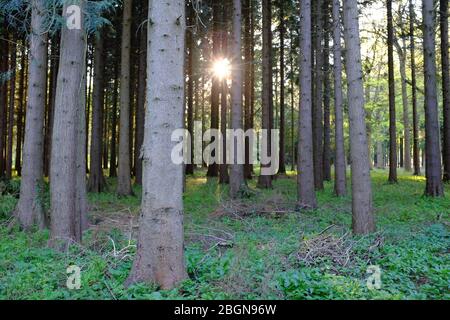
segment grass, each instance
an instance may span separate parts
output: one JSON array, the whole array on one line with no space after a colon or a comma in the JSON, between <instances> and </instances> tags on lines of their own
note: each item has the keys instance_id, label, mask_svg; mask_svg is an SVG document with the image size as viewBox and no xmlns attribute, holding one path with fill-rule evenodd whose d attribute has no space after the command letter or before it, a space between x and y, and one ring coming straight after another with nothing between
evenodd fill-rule
<instances>
[{"instance_id":1,"label":"grass","mask_svg":"<svg viewBox=\"0 0 450 320\"><path fill-rule=\"evenodd\" d=\"M425 182L423 178L401 174L398 185L387 184L387 172L375 170L373 175L374 204L378 231L374 235L352 239L347 235L351 225L351 197L337 198L333 196L333 183L326 183L325 191L318 193L320 208L312 212L297 212L288 209L296 197L296 181L290 172L290 179L276 179L273 190L256 190L254 181L249 184L255 190L252 197L238 204L249 211L244 215L234 214L227 193L227 187L218 186L215 180L206 181L203 171L188 179L185 197L186 263L190 278L174 290L163 291L154 286L141 284L126 289L123 284L131 267L134 250L133 241L129 242L130 230L135 235L129 220L137 222L140 197L117 198L113 192L88 195L95 224L103 226L90 231L85 235L83 245L72 247L68 253L59 253L47 248L48 231L26 234L17 230L9 232L6 227L7 218L18 199L8 191L0 199L0 299L450 299L450 235L448 227L450 210L450 193L444 199L429 199L422 196ZM330 255L307 261L299 259L299 253L308 244L324 235L327 240L345 237L352 245L352 257L346 265L338 265ZM67 277L66 270L69 265L78 265L81 269L81 290L69 290L66 286ZM367 268L371 265L379 266L381 271L381 290L367 289ZM110 190L114 190L115 180L109 180ZM277 215L276 206L285 206ZM135 189L137 196L141 190Z\"/></svg>"}]
</instances>

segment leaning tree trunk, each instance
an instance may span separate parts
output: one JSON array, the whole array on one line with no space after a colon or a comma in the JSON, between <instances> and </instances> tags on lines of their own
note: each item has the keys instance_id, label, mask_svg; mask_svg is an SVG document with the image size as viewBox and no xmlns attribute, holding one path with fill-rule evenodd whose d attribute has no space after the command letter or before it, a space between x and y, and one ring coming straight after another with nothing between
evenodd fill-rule
<instances>
[{"instance_id":1,"label":"leaning tree trunk","mask_svg":"<svg viewBox=\"0 0 450 320\"><path fill-rule=\"evenodd\" d=\"M423 0L423 23L424 41L423 39L424 55L425 111L425 128L426 150L426 188L425 195L435 197L443 196L444 194L442 179L441 154L440 149L438 107L436 72L435 31L435 12L433 0Z\"/></svg>"},{"instance_id":2,"label":"leaning tree trunk","mask_svg":"<svg viewBox=\"0 0 450 320\"><path fill-rule=\"evenodd\" d=\"M85 127L85 73L86 35L82 18L81 20L81 29L73 29L63 28L61 32L60 60L55 101L54 120L52 139L50 178L51 217L50 246L64 251L73 242L81 242L81 233L85 212L80 212L85 205L83 197L85 185L85 173L81 179L81 172L86 172L85 155ZM79 6L82 13L84 8L84 1L80 1ZM63 12L66 12L68 6L64 5Z\"/></svg>"},{"instance_id":3,"label":"leaning tree trunk","mask_svg":"<svg viewBox=\"0 0 450 320\"><path fill-rule=\"evenodd\" d=\"M184 110L184 85L185 3L181 0L168 0L164 2L158 1L151 1L149 7L149 21L153 21L148 27L148 79L147 100L151 108L146 109L146 124L143 151L144 155L143 166L143 194L137 252L130 276L127 281L128 284L139 282L156 283L164 289L171 289L187 277L184 256L183 223L183 163L176 164L171 157L172 150L177 143L170 140L174 130L183 128ZM167 11L167 4L171 9Z\"/></svg>"},{"instance_id":4,"label":"leaning tree trunk","mask_svg":"<svg viewBox=\"0 0 450 320\"><path fill-rule=\"evenodd\" d=\"M350 138L351 167L352 173L352 214L353 212L352 226L354 234L367 234L375 231L375 225L372 206L372 191L368 153L366 127L365 121L363 80L361 61L361 56L359 32L359 24L357 0L346 0L344 3L344 30L346 49L346 65L348 88Z\"/></svg>"},{"instance_id":5,"label":"leaning tree trunk","mask_svg":"<svg viewBox=\"0 0 450 320\"><path fill-rule=\"evenodd\" d=\"M311 0L300 0L300 80L301 92L299 108L299 133L298 156L298 200L300 208L312 209L318 206L315 193L313 151L312 108L312 65L311 42Z\"/></svg>"},{"instance_id":6,"label":"leaning tree trunk","mask_svg":"<svg viewBox=\"0 0 450 320\"><path fill-rule=\"evenodd\" d=\"M273 116L271 115L273 111L272 108L273 103L272 101L273 97L272 92L273 88L272 83L272 39L271 22L272 18L271 9L271 1L267 0L262 0L262 20L263 24L262 29L263 42L262 49L263 60L262 65L262 84L263 88L262 93L262 129L268 130L269 132L267 136L267 149L270 153L272 143L270 131L272 128ZM268 175L264 175L260 174L258 181L258 187L263 188L272 188L272 176Z\"/></svg>"},{"instance_id":7,"label":"leaning tree trunk","mask_svg":"<svg viewBox=\"0 0 450 320\"><path fill-rule=\"evenodd\" d=\"M409 10L410 20L409 25L410 39L411 73L411 83L413 115L413 157L414 175L420 175L420 170L421 166L420 161L419 136L419 123L417 106L416 71L415 54L414 21L415 17L414 6L412 0L410 0L409 5Z\"/></svg>"},{"instance_id":8,"label":"leaning tree trunk","mask_svg":"<svg viewBox=\"0 0 450 320\"><path fill-rule=\"evenodd\" d=\"M449 44L448 7L449 3L448 0L440 0L440 19L441 41L442 86L443 100L443 117L444 121L443 140L443 153L444 175L444 182L450 182L450 96L450 85L449 62Z\"/></svg>"},{"instance_id":9,"label":"leaning tree trunk","mask_svg":"<svg viewBox=\"0 0 450 320\"><path fill-rule=\"evenodd\" d=\"M390 143L389 152L389 183L397 183L397 145L396 122L395 93L394 61L393 47L394 41L394 32L392 12L392 0L387 0L387 28L388 38L387 43L388 47L388 51L389 95L389 139Z\"/></svg>"},{"instance_id":10,"label":"leaning tree trunk","mask_svg":"<svg viewBox=\"0 0 450 320\"><path fill-rule=\"evenodd\" d=\"M127 196L133 194L131 183L131 167L130 163L131 159L130 154L130 105L131 101L130 96L130 64L131 46L132 0L124 0L122 35L121 60L120 93L120 119L119 150L118 173L118 180L117 193L121 196Z\"/></svg>"},{"instance_id":11,"label":"leaning tree trunk","mask_svg":"<svg viewBox=\"0 0 450 320\"><path fill-rule=\"evenodd\" d=\"M94 79L93 90L92 113L92 124L90 154L90 168L88 184L88 190L91 192L98 193L102 192L105 186L105 181L103 173L102 159L103 145L103 119L104 97L104 88L105 84L104 77L105 68L104 61L104 40L103 42L104 32L95 38L94 59Z\"/></svg>"},{"instance_id":12,"label":"leaning tree trunk","mask_svg":"<svg viewBox=\"0 0 450 320\"><path fill-rule=\"evenodd\" d=\"M242 73L240 68L232 68L232 88L231 92L232 98L231 123L233 131L242 130ZM245 146L244 141L239 141L235 139L235 146L234 150L229 150L233 155L233 164L231 165L230 186L230 193L232 198L238 198L245 185L244 172L244 168L243 164L238 163L238 153L245 154L243 147ZM241 15L241 0L233 0L233 32L232 47L233 65L240 66L242 65L241 56Z\"/></svg>"},{"instance_id":13,"label":"leaning tree trunk","mask_svg":"<svg viewBox=\"0 0 450 320\"><path fill-rule=\"evenodd\" d=\"M342 65L341 42L341 33L340 0L333 0L333 33L334 45L333 49L334 57L334 94L335 116L335 192L337 196L344 196L346 193L346 173L345 156L344 135L343 104L342 81Z\"/></svg>"},{"instance_id":14,"label":"leaning tree trunk","mask_svg":"<svg viewBox=\"0 0 450 320\"><path fill-rule=\"evenodd\" d=\"M35 0L31 2L32 10L32 21L29 52L30 60L29 64L27 109L26 113L24 141L22 175L20 197L16 210L16 214L21 226L25 229L30 229L33 225L37 225L42 229L45 225L45 217L41 200L41 194L43 183L43 134L45 102L45 88L47 65L47 34L44 29L45 18L44 14L45 10L45 1L41 0Z\"/></svg>"}]
</instances>

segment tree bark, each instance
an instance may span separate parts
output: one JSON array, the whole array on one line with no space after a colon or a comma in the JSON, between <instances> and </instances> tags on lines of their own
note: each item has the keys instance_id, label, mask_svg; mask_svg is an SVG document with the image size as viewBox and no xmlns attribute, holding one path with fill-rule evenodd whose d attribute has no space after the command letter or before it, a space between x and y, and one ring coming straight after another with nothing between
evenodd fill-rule
<instances>
[{"instance_id":1,"label":"tree bark","mask_svg":"<svg viewBox=\"0 0 450 320\"><path fill-rule=\"evenodd\" d=\"M442 77L443 110L444 127L443 132L443 161L444 173L443 178L445 182L450 182L450 95L450 85L449 62L449 34L448 15L449 17L448 8L449 4L448 0L440 0L440 19L441 41L441 55Z\"/></svg>"},{"instance_id":2,"label":"tree bark","mask_svg":"<svg viewBox=\"0 0 450 320\"><path fill-rule=\"evenodd\" d=\"M397 145L396 122L395 92L394 62L393 48L394 42L394 32L392 12L392 0L387 0L387 28L388 38L387 43L388 47L389 91L389 139L390 143L389 152L389 177L388 181L391 183L397 183Z\"/></svg>"},{"instance_id":3,"label":"tree bark","mask_svg":"<svg viewBox=\"0 0 450 320\"><path fill-rule=\"evenodd\" d=\"M111 147L110 161L109 170L110 168L109 177L117 177L117 156L116 152L117 140L117 112L118 100L119 78L119 72L118 63L117 59L118 55L116 55L116 62L114 65L114 81L112 97L111 134L110 149Z\"/></svg>"},{"instance_id":4,"label":"tree bark","mask_svg":"<svg viewBox=\"0 0 450 320\"><path fill-rule=\"evenodd\" d=\"M312 70L311 15L311 0L300 0L300 80L301 92L299 108L299 128L298 163L298 200L300 208L312 209L317 207L317 201L315 193L313 149L312 109Z\"/></svg>"},{"instance_id":5,"label":"tree bark","mask_svg":"<svg viewBox=\"0 0 450 320\"><path fill-rule=\"evenodd\" d=\"M128 196L133 194L131 185L130 144L130 105L131 101L130 94L130 74L131 70L130 66L131 44L131 30L132 8L132 0L124 0L122 35L121 58L120 95L120 126L119 149L118 174L118 181L117 192L119 196Z\"/></svg>"},{"instance_id":6,"label":"tree bark","mask_svg":"<svg viewBox=\"0 0 450 320\"><path fill-rule=\"evenodd\" d=\"M359 24L357 0L346 0L344 3L344 30L346 49L346 65L348 88L350 139L351 166L352 174L352 226L354 234L367 234L375 231L375 224L373 215L372 196L372 190L368 155L366 126L365 121L363 80L361 61L361 54L359 32Z\"/></svg>"},{"instance_id":7,"label":"tree bark","mask_svg":"<svg viewBox=\"0 0 450 320\"><path fill-rule=\"evenodd\" d=\"M279 169L278 174L286 174L285 155L286 151L285 142L286 131L285 126L285 53L284 46L285 34L284 7L284 1L279 1L279 14L280 26L279 25L280 32L280 63L280 138L279 161Z\"/></svg>"},{"instance_id":8,"label":"tree bark","mask_svg":"<svg viewBox=\"0 0 450 320\"><path fill-rule=\"evenodd\" d=\"M13 142L13 134L14 120L15 108L16 76L16 64L17 56L16 51L17 47L16 43L17 39L14 34L11 39L12 41L11 49L10 68L11 72L10 79L10 94L9 101L8 124L8 135L6 155L6 178L10 180L12 176Z\"/></svg>"},{"instance_id":9,"label":"tree bark","mask_svg":"<svg viewBox=\"0 0 450 320\"><path fill-rule=\"evenodd\" d=\"M424 50L424 72L425 94L425 128L426 150L426 186L425 195L432 197L439 197L444 195L442 179L442 174L439 129L438 108L437 87L436 76L437 72L436 67L435 36L435 20L436 14L433 0L423 0L422 8L423 12L423 24L424 40L423 44Z\"/></svg>"},{"instance_id":10,"label":"tree bark","mask_svg":"<svg viewBox=\"0 0 450 320\"><path fill-rule=\"evenodd\" d=\"M25 72L27 60L26 47L26 43L23 39L22 44L21 57L19 79L19 95L17 115L16 141L15 156L15 168L18 176L20 177L22 174L22 158L23 122L24 112L25 94L26 96L25 87Z\"/></svg>"},{"instance_id":11,"label":"tree bark","mask_svg":"<svg viewBox=\"0 0 450 320\"><path fill-rule=\"evenodd\" d=\"M272 66L272 36L271 25L272 19L271 0L262 0L262 20L263 24L262 29L262 38L263 36L262 52L263 57L262 66L262 129L270 131L267 137L268 141L267 145L269 150L271 150L272 141L271 140L270 130L272 129L273 119L273 100ZM268 188L272 188L272 176L266 175L260 175L258 179L258 187L266 189Z\"/></svg>"},{"instance_id":12,"label":"tree bark","mask_svg":"<svg viewBox=\"0 0 450 320\"><path fill-rule=\"evenodd\" d=\"M334 94L335 116L335 183L334 188L337 196L346 196L346 172L345 157L344 134L343 103L342 80L342 66L341 33L340 1L340 0L333 0L333 38L334 45L333 49L334 57Z\"/></svg>"},{"instance_id":13,"label":"tree bark","mask_svg":"<svg viewBox=\"0 0 450 320\"><path fill-rule=\"evenodd\" d=\"M60 58L55 105L54 124L52 139L50 178L51 220L50 238L49 245L60 250L66 250L72 242L81 242L81 232L85 218L85 190L86 186L85 175L86 171L85 156L85 102L86 78L85 74L86 52L86 35L82 16L81 21L81 29L73 29L63 28L61 32ZM80 1L79 5L82 13L84 9L84 1ZM66 12L68 5L64 5L62 12Z\"/></svg>"},{"instance_id":14,"label":"tree bark","mask_svg":"<svg viewBox=\"0 0 450 320\"><path fill-rule=\"evenodd\" d=\"M40 194L41 195L43 183L43 135L45 100L45 84L47 69L47 34L44 30L45 10L45 4L43 0L35 0L31 2L32 15L29 58L30 56L28 82L27 113L25 123L25 131L23 155L23 163L20 196L16 211L19 222L22 228L29 230L36 224L40 229L45 227L45 217Z\"/></svg>"},{"instance_id":15,"label":"tree bark","mask_svg":"<svg viewBox=\"0 0 450 320\"><path fill-rule=\"evenodd\" d=\"M417 96L416 71L415 54L414 23L415 17L414 6L412 0L409 0L409 10L410 20L409 24L410 42L411 68L411 80L412 84L411 88L412 92L413 119L413 157L414 175L420 175L420 170L421 166L420 161L419 136L419 122L417 106Z\"/></svg>"},{"instance_id":16,"label":"tree bark","mask_svg":"<svg viewBox=\"0 0 450 320\"><path fill-rule=\"evenodd\" d=\"M142 163L141 150L143 142L144 135L145 113L145 107L146 99L145 95L147 82L146 80L147 72L147 32L145 28L142 28L140 32L140 41L139 64L139 80L137 99L136 121L135 146L135 164L136 184L142 185ZM148 2L143 8L148 12Z\"/></svg>"},{"instance_id":17,"label":"tree bark","mask_svg":"<svg viewBox=\"0 0 450 320\"><path fill-rule=\"evenodd\" d=\"M240 68L232 68L232 88L231 92L232 98L232 103L231 124L233 131L242 130L242 82L242 72ZM239 141L235 138L235 146L234 150L230 150L234 155L233 164L231 165L230 186L230 194L232 198L238 198L246 186L244 176L244 166L238 163L238 151L242 153L245 151L243 150L237 150L244 145L244 141ZM241 55L241 18L242 14L241 7L241 0L233 0L233 31L232 54L233 60L232 65L238 66L242 66Z\"/></svg>"},{"instance_id":18,"label":"tree bark","mask_svg":"<svg viewBox=\"0 0 450 320\"><path fill-rule=\"evenodd\" d=\"M313 112L312 116L313 138L314 177L315 185L316 190L323 190L324 187L323 182L323 108L323 64L322 41L323 36L322 11L322 0L316 0L312 2L313 8L313 49L315 60L313 75Z\"/></svg>"},{"instance_id":19,"label":"tree bark","mask_svg":"<svg viewBox=\"0 0 450 320\"><path fill-rule=\"evenodd\" d=\"M324 35L323 58L323 86L324 94L323 98L324 116L324 123L323 158L323 177L324 181L331 181L331 131L330 108L330 94L331 90L330 79L330 72L329 55L330 57L329 38L330 27L329 18L329 0L324 0L323 5L323 21Z\"/></svg>"},{"instance_id":20,"label":"tree bark","mask_svg":"<svg viewBox=\"0 0 450 320\"><path fill-rule=\"evenodd\" d=\"M104 54L104 32L102 32L95 38L94 58L94 75L93 90L92 113L92 125L90 151L90 168L88 184L88 189L90 192L99 193L103 191L105 186L105 181L103 173L102 159L103 147L103 126L104 92L105 82L104 75L105 71Z\"/></svg>"},{"instance_id":21,"label":"tree bark","mask_svg":"<svg viewBox=\"0 0 450 320\"><path fill-rule=\"evenodd\" d=\"M184 255L183 224L183 163L175 164L171 158L171 153L176 144L171 139L172 131L183 128L184 110L184 62L185 30L185 3L181 0L169 0L165 2L151 1L149 7L149 22L148 37L149 41L147 62L148 66L148 81L151 85L147 90L147 100L152 109L146 109L146 126L143 151L144 155L143 166L143 194L137 252L127 284L139 282L156 283L164 289L171 289L187 277ZM168 3L171 9L167 10Z\"/></svg>"},{"instance_id":22,"label":"tree bark","mask_svg":"<svg viewBox=\"0 0 450 320\"><path fill-rule=\"evenodd\" d=\"M219 129L219 104L221 85L220 79L214 76L212 77L211 100L211 122L210 129ZM221 41L220 36L220 16L219 18L220 5L219 1L214 1L212 5L213 15L212 29L213 34L212 38L213 46L213 61L219 58L220 52ZM218 177L219 171L219 167L216 162L208 165L207 177ZM215 151L213 151L211 157L216 157ZM215 138L213 137L210 143L213 143Z\"/></svg>"}]
</instances>

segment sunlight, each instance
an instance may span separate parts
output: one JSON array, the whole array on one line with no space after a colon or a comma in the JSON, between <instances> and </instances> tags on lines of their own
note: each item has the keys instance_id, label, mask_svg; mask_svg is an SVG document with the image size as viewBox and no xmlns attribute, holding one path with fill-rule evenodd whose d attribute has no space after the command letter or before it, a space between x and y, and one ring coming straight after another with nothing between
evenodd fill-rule
<instances>
[{"instance_id":1,"label":"sunlight","mask_svg":"<svg viewBox=\"0 0 450 320\"><path fill-rule=\"evenodd\" d=\"M220 79L225 79L229 77L231 73L231 66L230 61L226 58L222 58L215 61L212 68L214 76Z\"/></svg>"}]
</instances>

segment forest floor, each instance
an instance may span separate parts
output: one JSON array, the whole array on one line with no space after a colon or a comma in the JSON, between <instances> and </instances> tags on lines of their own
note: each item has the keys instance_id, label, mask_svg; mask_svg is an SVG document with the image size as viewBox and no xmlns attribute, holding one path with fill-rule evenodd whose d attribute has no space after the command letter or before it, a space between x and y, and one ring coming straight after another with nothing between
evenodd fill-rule
<instances>
[{"instance_id":1,"label":"forest floor","mask_svg":"<svg viewBox=\"0 0 450 320\"><path fill-rule=\"evenodd\" d=\"M108 180L111 192L89 195L92 229L86 234L82 245L74 245L68 253L60 253L47 248L48 230L28 235L15 229L11 231L7 227L11 211L17 200L18 180L2 186L0 200L0 299L450 299L450 193L443 199L430 199L422 197L425 183L424 178L401 173L398 185L387 184L387 172L377 170L373 171L374 203L378 232L370 236L351 237L351 197L337 198L333 196L333 182L328 182L323 192L318 193L319 209L309 212L295 212L296 181L293 173L275 181L273 190L257 190L254 181L250 183L252 190L248 199L236 203L227 198L227 187L218 186L216 180L207 181L203 171L188 179L185 197L186 260L189 278L175 290L161 291L157 287L141 284L126 289L123 284L131 267L135 247L140 197L117 198L114 193L115 180ZM70 290L66 288L67 268L70 264L81 267L81 290ZM367 281L373 271L379 269L381 277L380 289L368 290ZM48 209L48 189L41 198ZM140 194L141 189L135 188L136 195Z\"/></svg>"}]
</instances>

